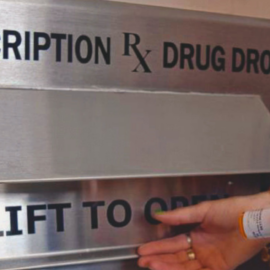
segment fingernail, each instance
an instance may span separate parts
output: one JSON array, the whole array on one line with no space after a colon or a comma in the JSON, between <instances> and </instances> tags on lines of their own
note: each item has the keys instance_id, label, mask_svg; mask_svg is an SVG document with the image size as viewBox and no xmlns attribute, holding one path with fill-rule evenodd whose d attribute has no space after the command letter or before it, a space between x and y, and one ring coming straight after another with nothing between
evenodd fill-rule
<instances>
[{"instance_id":1,"label":"fingernail","mask_svg":"<svg viewBox=\"0 0 270 270\"><path fill-rule=\"evenodd\" d=\"M157 209L159 210L155 210L155 214L160 215L160 214L164 214L165 212L163 210Z\"/></svg>"}]
</instances>

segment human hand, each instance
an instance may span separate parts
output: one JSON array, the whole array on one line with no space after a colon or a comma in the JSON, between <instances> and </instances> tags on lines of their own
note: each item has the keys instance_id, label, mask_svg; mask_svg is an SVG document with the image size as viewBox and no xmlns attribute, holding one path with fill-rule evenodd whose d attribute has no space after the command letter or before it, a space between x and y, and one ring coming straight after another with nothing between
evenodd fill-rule
<instances>
[{"instance_id":1,"label":"human hand","mask_svg":"<svg viewBox=\"0 0 270 270\"><path fill-rule=\"evenodd\" d=\"M149 243L140 247L138 251L140 257L137 264L141 267L149 268L153 270L232 270L258 253L269 240L249 240L242 237L239 231L238 219L240 214L244 211L270 207L270 193L266 192L260 194L242 197L235 197L216 201L206 202L193 206L182 208L154 215L155 218L165 224L171 225L192 224L197 223L201 224L189 233L192 241L192 249L196 257L193 261L188 258L187 251L190 247L186 235L182 235Z\"/></svg>"}]
</instances>

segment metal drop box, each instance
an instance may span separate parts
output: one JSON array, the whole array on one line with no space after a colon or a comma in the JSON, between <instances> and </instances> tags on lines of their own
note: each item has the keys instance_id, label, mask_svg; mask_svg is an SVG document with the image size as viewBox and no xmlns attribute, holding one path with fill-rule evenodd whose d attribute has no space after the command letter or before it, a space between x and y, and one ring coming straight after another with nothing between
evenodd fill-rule
<instances>
[{"instance_id":1,"label":"metal drop box","mask_svg":"<svg viewBox=\"0 0 270 270\"><path fill-rule=\"evenodd\" d=\"M72 1L68 0L39 2L30 0L6 1L0 0L0 214L0 269L70 269L75 270L136 269L136 249L140 244L185 231L160 225L151 215L155 209L169 210L199 203L206 200L215 200L233 196L253 194L268 189L270 168L270 101L268 91L270 67L269 40L270 21L172 9L96 1ZM238 269L267 268L257 257Z\"/></svg>"}]
</instances>

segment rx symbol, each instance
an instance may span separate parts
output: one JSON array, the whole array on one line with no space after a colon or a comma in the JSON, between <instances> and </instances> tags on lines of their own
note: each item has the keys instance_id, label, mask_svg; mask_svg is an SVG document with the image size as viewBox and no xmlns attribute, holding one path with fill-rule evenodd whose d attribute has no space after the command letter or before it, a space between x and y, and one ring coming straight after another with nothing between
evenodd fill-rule
<instances>
[{"instance_id":1,"label":"rx symbol","mask_svg":"<svg viewBox=\"0 0 270 270\"><path fill-rule=\"evenodd\" d=\"M131 56L131 49L135 54L139 62L138 64L132 72L138 72L139 67L142 66L143 70L144 68L144 73L150 73L152 72L148 65L146 61L147 56L150 54L151 50L145 50L145 52L144 56L138 48L138 44L139 45L141 40L139 35L132 33L124 33L124 52L123 56ZM131 38L132 36L135 40L132 44L131 42Z\"/></svg>"}]
</instances>

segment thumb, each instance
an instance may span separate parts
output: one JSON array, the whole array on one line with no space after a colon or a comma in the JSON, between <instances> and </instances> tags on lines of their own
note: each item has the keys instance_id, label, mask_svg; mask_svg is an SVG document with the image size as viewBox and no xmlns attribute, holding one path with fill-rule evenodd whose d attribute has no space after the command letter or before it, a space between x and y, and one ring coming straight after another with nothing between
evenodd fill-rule
<instances>
[{"instance_id":1,"label":"thumb","mask_svg":"<svg viewBox=\"0 0 270 270\"><path fill-rule=\"evenodd\" d=\"M188 207L180 208L171 211L155 213L154 218L161 222L165 224L178 226L176 225L186 224L201 223L203 220L206 214L209 209L210 205L209 203L202 203L197 205Z\"/></svg>"}]
</instances>

